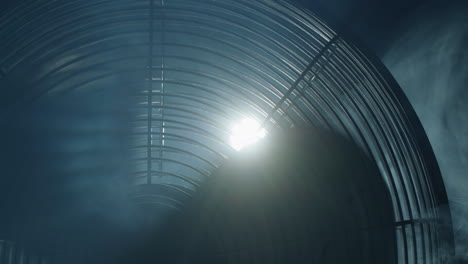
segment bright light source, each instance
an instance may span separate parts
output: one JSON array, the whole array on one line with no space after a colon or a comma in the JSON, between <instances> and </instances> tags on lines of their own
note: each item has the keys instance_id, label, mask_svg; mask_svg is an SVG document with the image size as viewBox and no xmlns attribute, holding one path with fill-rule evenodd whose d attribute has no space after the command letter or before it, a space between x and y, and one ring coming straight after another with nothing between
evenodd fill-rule
<instances>
[{"instance_id":1,"label":"bright light source","mask_svg":"<svg viewBox=\"0 0 468 264\"><path fill-rule=\"evenodd\" d=\"M239 151L244 147L251 144L255 143L266 135L266 130L260 127L260 124L256 121L252 119L245 119L240 122L232 127L231 135L230 140L230 144L235 150Z\"/></svg>"}]
</instances>

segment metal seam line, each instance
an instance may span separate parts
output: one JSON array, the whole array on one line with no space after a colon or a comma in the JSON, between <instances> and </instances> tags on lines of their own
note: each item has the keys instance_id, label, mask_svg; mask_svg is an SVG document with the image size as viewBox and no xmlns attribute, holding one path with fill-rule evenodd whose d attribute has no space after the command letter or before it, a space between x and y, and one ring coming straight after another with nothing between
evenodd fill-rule
<instances>
[{"instance_id":1,"label":"metal seam line","mask_svg":"<svg viewBox=\"0 0 468 264\"><path fill-rule=\"evenodd\" d=\"M298 93L298 95L294 97L290 98L291 102L286 108L282 109L285 113L294 106L296 106L297 102L301 97L306 97L305 92L308 88L312 88L312 82L329 63L329 60L326 60L322 65L318 67L315 71L311 69L311 70L307 71L312 73L312 75L308 78L304 77L304 79L305 85L298 85L295 89ZM329 48L330 53L324 56L323 57L323 58L328 59L330 59L333 54L333 50L337 49L335 48L337 47L333 48Z\"/></svg>"},{"instance_id":2,"label":"metal seam line","mask_svg":"<svg viewBox=\"0 0 468 264\"><path fill-rule=\"evenodd\" d=\"M304 79L307 74L318 61L330 48L339 38L339 36L335 35L320 51L302 72L301 74L282 97L275 105L274 107L263 121L260 127L264 127L268 120L272 119L274 114L279 110L281 106L286 100L293 91L297 89L297 87L302 80Z\"/></svg>"}]
</instances>

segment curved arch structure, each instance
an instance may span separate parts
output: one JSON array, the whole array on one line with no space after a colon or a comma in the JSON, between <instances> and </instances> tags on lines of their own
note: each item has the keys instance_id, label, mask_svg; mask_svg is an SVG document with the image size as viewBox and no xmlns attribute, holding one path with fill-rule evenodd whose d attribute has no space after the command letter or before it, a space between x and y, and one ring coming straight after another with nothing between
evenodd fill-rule
<instances>
[{"instance_id":1,"label":"curved arch structure","mask_svg":"<svg viewBox=\"0 0 468 264\"><path fill-rule=\"evenodd\" d=\"M337 131L358 143L376 162L389 188L393 201L399 263L439 263L446 253L440 251L442 240L439 206L447 202L440 174L431 149L417 118L397 84L380 63L349 42L311 13L297 8L283 1L263 0L254 1L240 0L135 0L57 1L27 0L1 13L0 27L1 105L2 123L26 106L47 99L56 100L64 96L91 95L104 87L123 86L129 101L131 132L130 150L133 166L130 175L138 203L158 203L179 210L206 177L234 151L228 144L231 124L235 121L250 118L258 120L268 131L279 127L322 127ZM100 99L106 102L106 94Z\"/></svg>"}]
</instances>

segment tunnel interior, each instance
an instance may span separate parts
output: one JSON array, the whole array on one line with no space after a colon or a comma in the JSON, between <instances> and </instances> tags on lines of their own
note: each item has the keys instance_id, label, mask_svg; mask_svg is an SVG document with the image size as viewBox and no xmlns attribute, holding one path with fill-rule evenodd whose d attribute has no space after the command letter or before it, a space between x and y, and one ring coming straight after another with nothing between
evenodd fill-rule
<instances>
[{"instance_id":1,"label":"tunnel interior","mask_svg":"<svg viewBox=\"0 0 468 264\"><path fill-rule=\"evenodd\" d=\"M332 27L309 11L283 1L134 0L64 1L26 0L0 13L0 38L5 40L0 51L0 101L1 147L0 208L4 216L0 218L0 263L179 263L282 263L319 261L326 263L438 263L451 254L451 232L445 190L433 152L417 117L399 86L381 63L344 29ZM245 121L255 123L254 132L263 134L255 143L242 149L231 144L236 125Z\"/></svg>"}]
</instances>

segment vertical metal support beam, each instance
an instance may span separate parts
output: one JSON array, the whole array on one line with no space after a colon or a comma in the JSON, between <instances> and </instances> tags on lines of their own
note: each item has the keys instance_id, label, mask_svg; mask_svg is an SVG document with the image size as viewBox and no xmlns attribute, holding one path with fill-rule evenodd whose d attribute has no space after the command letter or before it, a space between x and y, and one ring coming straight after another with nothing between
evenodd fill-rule
<instances>
[{"instance_id":1,"label":"vertical metal support beam","mask_svg":"<svg viewBox=\"0 0 468 264\"><path fill-rule=\"evenodd\" d=\"M163 158L162 157L163 153L163 148L165 144L165 132L164 109L164 99L165 65L165 60L164 56L165 52L165 16L164 7L165 5L164 0L161 0L161 71L160 94L160 109L162 124L161 123L162 128L162 132L160 135L160 140L159 157ZM159 162L159 171L163 171L163 162Z\"/></svg>"},{"instance_id":2,"label":"vertical metal support beam","mask_svg":"<svg viewBox=\"0 0 468 264\"><path fill-rule=\"evenodd\" d=\"M147 184L151 184L154 170L159 171L163 171L163 163L161 159L163 155L163 147L165 144L165 134L164 109L165 61L164 55L165 51L164 42L165 44L164 33L165 29L164 10L165 5L164 0L160 0L160 12L161 28L160 32L161 36L159 49L161 58L160 67L160 75L158 79L154 75L157 68L154 64L153 56L155 40L154 41L155 21L155 0L150 0L149 17L149 50L148 63L147 108L147 163ZM157 152L153 153L154 143L159 144ZM155 81L159 81L160 85L157 89L155 86ZM152 121L156 115L158 122ZM158 129L157 133L155 133L154 129ZM154 165L156 161L158 163Z\"/></svg>"},{"instance_id":3,"label":"vertical metal support beam","mask_svg":"<svg viewBox=\"0 0 468 264\"><path fill-rule=\"evenodd\" d=\"M147 184L151 184L152 158L152 117L153 87L153 34L154 30L153 26L154 16L154 0L150 0L149 17L149 34L148 69L148 76L147 80L148 82L147 89L148 93L147 110Z\"/></svg>"}]
</instances>

